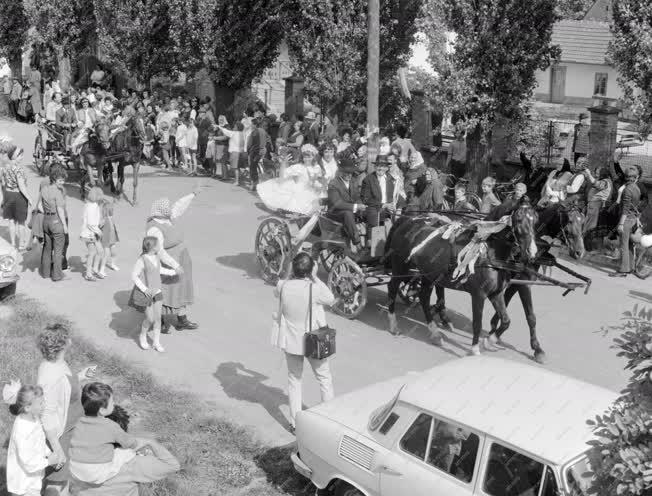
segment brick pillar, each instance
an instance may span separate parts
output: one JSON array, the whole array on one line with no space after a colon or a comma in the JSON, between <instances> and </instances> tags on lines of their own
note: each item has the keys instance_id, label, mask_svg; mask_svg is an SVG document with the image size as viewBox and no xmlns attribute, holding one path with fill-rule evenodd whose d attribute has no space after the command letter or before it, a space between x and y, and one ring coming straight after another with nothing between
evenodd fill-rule
<instances>
[{"instance_id":1,"label":"brick pillar","mask_svg":"<svg viewBox=\"0 0 652 496\"><path fill-rule=\"evenodd\" d=\"M418 151L423 146L431 145L431 116L429 104L422 90L411 90L412 100L412 131L411 135L414 146Z\"/></svg>"},{"instance_id":2,"label":"brick pillar","mask_svg":"<svg viewBox=\"0 0 652 496\"><path fill-rule=\"evenodd\" d=\"M603 105L589 108L591 118L589 140L590 145L588 158L590 167L593 171L598 167L608 167L611 171L617 140L617 129L619 110L618 108Z\"/></svg>"},{"instance_id":3,"label":"brick pillar","mask_svg":"<svg viewBox=\"0 0 652 496\"><path fill-rule=\"evenodd\" d=\"M289 77L285 78L285 112L290 118L292 121L298 115L303 115L304 109L303 105L304 103L304 79L294 76Z\"/></svg>"}]
</instances>

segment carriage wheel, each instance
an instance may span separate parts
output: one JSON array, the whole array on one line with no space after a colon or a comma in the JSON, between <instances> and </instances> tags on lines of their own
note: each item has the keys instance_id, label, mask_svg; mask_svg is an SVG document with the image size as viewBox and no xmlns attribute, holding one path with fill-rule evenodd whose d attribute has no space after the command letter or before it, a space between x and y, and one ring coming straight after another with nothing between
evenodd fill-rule
<instances>
[{"instance_id":1,"label":"carriage wheel","mask_svg":"<svg viewBox=\"0 0 652 496\"><path fill-rule=\"evenodd\" d=\"M339 315L352 319L356 318L365 308L367 301L367 291L366 276L355 262L349 258L345 257L334 264L328 276L328 286L336 298L336 302L332 308Z\"/></svg>"},{"instance_id":2,"label":"carriage wheel","mask_svg":"<svg viewBox=\"0 0 652 496\"><path fill-rule=\"evenodd\" d=\"M639 277L644 279L652 275L652 247L643 250L637 258L636 263L635 270L635 274Z\"/></svg>"},{"instance_id":3,"label":"carriage wheel","mask_svg":"<svg viewBox=\"0 0 652 496\"><path fill-rule=\"evenodd\" d=\"M414 277L411 279L402 281L399 286L398 293L400 297L406 305L410 306L414 304L418 301L419 295L421 288L421 277Z\"/></svg>"},{"instance_id":4,"label":"carriage wheel","mask_svg":"<svg viewBox=\"0 0 652 496\"><path fill-rule=\"evenodd\" d=\"M35 140L34 147L33 156L34 160L34 164L39 175L43 176L45 175L43 167L45 159L45 150L42 141L42 137L40 133L37 133Z\"/></svg>"},{"instance_id":5,"label":"carriage wheel","mask_svg":"<svg viewBox=\"0 0 652 496\"><path fill-rule=\"evenodd\" d=\"M292 249L290 232L289 228L285 222L276 218L268 218L261 223L257 231L255 239L255 251L261 270L262 277L265 282L271 284L276 284L284 275L289 262Z\"/></svg>"},{"instance_id":6,"label":"carriage wheel","mask_svg":"<svg viewBox=\"0 0 652 496\"><path fill-rule=\"evenodd\" d=\"M324 248L319 251L319 261L321 265L327 273L330 273L335 263L344 258L345 256L344 250L338 247L336 248Z\"/></svg>"}]
</instances>

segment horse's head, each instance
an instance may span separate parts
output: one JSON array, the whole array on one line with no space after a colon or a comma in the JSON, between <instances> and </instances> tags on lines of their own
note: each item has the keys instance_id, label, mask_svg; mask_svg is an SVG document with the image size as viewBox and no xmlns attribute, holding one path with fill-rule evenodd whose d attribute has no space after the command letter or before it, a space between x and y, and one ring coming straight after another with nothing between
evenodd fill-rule
<instances>
[{"instance_id":1,"label":"horse's head","mask_svg":"<svg viewBox=\"0 0 652 496\"><path fill-rule=\"evenodd\" d=\"M106 120L100 119L96 124L94 129L94 133L98 141L106 151L111 147L111 140L110 125Z\"/></svg>"},{"instance_id":2,"label":"horse's head","mask_svg":"<svg viewBox=\"0 0 652 496\"><path fill-rule=\"evenodd\" d=\"M566 219L563 219L567 222L562 222L562 226L564 238L568 247L570 256L575 259L582 259L585 254L584 238L583 233L583 228L585 217L580 208L576 205L572 205L565 212Z\"/></svg>"},{"instance_id":3,"label":"horse's head","mask_svg":"<svg viewBox=\"0 0 652 496\"><path fill-rule=\"evenodd\" d=\"M517 243L520 247L521 255L526 262L531 262L537 257L536 230L536 225L538 220L538 216L527 197L523 197L520 202L519 206L513 213L511 219L513 232Z\"/></svg>"}]
</instances>

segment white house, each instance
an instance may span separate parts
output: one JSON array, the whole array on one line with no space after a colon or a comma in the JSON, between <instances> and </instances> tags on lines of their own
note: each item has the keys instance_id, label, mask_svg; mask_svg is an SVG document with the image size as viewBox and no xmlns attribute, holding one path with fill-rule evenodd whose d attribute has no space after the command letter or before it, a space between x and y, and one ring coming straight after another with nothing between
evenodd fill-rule
<instances>
[{"instance_id":1,"label":"white house","mask_svg":"<svg viewBox=\"0 0 652 496\"><path fill-rule=\"evenodd\" d=\"M252 84L252 90L263 103L267 104L268 112L276 114L277 116L284 112L285 106L285 83L284 78L291 76L292 72L287 44L284 40L279 48L279 55L273 65L266 70L260 80L256 81Z\"/></svg>"}]
</instances>

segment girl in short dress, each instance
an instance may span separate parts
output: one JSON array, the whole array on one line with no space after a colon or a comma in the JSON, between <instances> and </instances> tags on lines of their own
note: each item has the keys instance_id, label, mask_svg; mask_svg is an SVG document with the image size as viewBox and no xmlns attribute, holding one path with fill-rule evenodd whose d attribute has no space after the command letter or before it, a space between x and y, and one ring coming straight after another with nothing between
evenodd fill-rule
<instances>
[{"instance_id":1,"label":"girl in short dress","mask_svg":"<svg viewBox=\"0 0 652 496\"><path fill-rule=\"evenodd\" d=\"M103 223L101 228L102 234L102 246L104 250L102 259L100 263L99 275L106 276L105 269L107 267L112 270L116 271L120 270L115 261L116 259L115 246L119 241L118 232L113 218L114 212L114 206L113 199L105 195L102 204L102 217Z\"/></svg>"},{"instance_id":2,"label":"girl in short dress","mask_svg":"<svg viewBox=\"0 0 652 496\"><path fill-rule=\"evenodd\" d=\"M143 239L141 255L137 261L132 272L132 279L134 285L128 305L144 313L145 317L141 325L140 342L141 348L145 350L150 348L146 337L151 327L153 331L153 348L160 353L165 351L160 342L162 309L163 301L161 274L171 276L178 275L177 271L162 267L159 256L160 246L157 238L153 236L148 236Z\"/></svg>"},{"instance_id":3,"label":"girl in short dress","mask_svg":"<svg viewBox=\"0 0 652 496\"><path fill-rule=\"evenodd\" d=\"M88 281L96 281L95 275L104 280L104 275L100 273L100 263L103 258L102 237L102 231L100 227L101 221L101 211L100 204L104 196L102 190L98 187L92 187L88 194L87 200L84 206L80 238L86 244L88 253L84 278Z\"/></svg>"}]
</instances>

